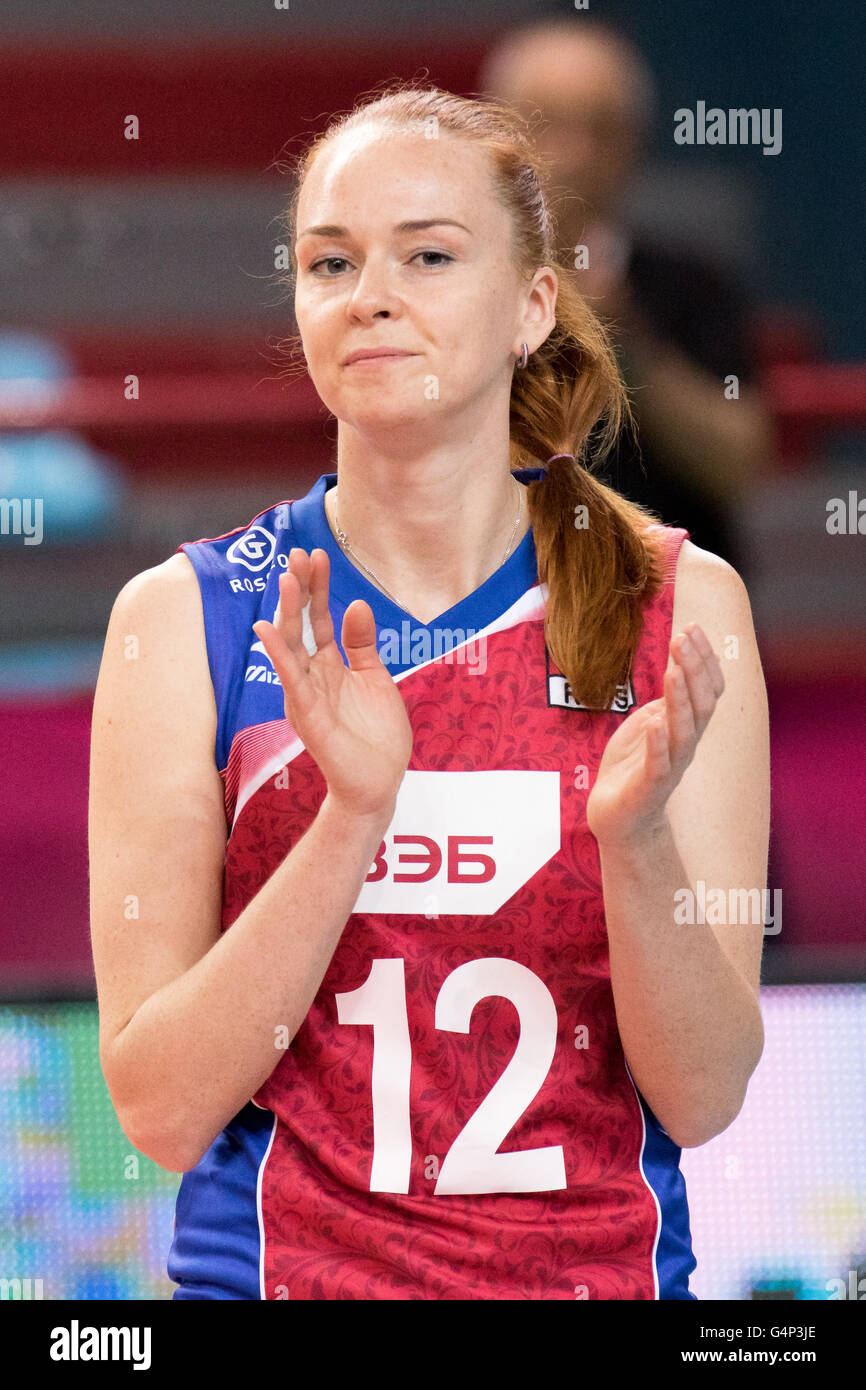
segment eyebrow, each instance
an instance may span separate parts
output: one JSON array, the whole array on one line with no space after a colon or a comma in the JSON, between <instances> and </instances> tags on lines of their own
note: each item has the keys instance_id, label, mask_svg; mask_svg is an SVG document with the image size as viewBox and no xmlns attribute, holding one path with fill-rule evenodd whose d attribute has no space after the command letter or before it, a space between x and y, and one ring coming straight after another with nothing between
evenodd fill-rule
<instances>
[{"instance_id":1,"label":"eyebrow","mask_svg":"<svg viewBox=\"0 0 866 1390\"><path fill-rule=\"evenodd\" d=\"M395 225L394 232L400 234L425 230L431 227L442 225L458 227L472 235L470 229L455 219L435 217L437 218L404 221ZM323 224L307 228L295 239L299 241L302 237L311 235L323 237L341 237L349 234L346 228L333 224Z\"/></svg>"}]
</instances>

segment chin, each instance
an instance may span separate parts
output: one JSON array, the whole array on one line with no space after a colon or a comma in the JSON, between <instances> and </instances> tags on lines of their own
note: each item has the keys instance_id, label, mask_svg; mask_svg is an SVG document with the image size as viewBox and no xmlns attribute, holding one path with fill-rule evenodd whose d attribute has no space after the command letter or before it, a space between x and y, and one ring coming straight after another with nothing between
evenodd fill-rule
<instances>
[{"instance_id":1,"label":"chin","mask_svg":"<svg viewBox=\"0 0 866 1390\"><path fill-rule=\"evenodd\" d=\"M342 394L340 398L324 402L337 419L364 433L380 431L384 429L401 429L412 430L429 422L429 410L419 409L417 400L401 402L387 398L387 393L380 389L369 392L369 400L365 399L363 393ZM422 399L422 406L430 405Z\"/></svg>"}]
</instances>

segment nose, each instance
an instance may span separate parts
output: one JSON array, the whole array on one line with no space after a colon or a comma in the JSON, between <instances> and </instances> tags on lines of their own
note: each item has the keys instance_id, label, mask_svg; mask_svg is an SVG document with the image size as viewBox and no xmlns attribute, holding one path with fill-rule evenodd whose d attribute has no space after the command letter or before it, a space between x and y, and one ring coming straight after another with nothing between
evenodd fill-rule
<instances>
[{"instance_id":1,"label":"nose","mask_svg":"<svg viewBox=\"0 0 866 1390\"><path fill-rule=\"evenodd\" d=\"M391 269L385 262L370 256L361 268L347 305L348 312L361 321L368 321L379 315L390 316L399 311L399 300L393 285Z\"/></svg>"}]
</instances>

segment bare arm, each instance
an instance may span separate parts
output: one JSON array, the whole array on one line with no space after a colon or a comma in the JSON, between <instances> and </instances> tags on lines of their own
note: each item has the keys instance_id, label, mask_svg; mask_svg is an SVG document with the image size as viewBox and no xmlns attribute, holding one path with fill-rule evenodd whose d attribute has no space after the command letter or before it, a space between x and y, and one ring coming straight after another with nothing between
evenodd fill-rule
<instances>
[{"instance_id":1,"label":"bare arm","mask_svg":"<svg viewBox=\"0 0 866 1390\"><path fill-rule=\"evenodd\" d=\"M370 785L347 737L337 750L345 781L338 796L330 789L313 823L225 934L219 933L226 835L222 784L212 758L217 714L208 670L200 596L192 567L182 554L131 580L118 597L110 622L94 705L90 817L92 943L100 1006L100 1060L118 1117L131 1142L164 1167L180 1172L194 1165L220 1131L262 1085L279 1061L276 1030L285 1027L292 1038L309 1010L391 816L399 779L390 798L384 781L360 810L352 799L347 768L355 767L359 788ZM365 604L354 615L359 667L367 660L373 680L387 679L405 721L402 699L375 654L375 625ZM284 619L290 647L300 641L301 586L286 577L281 582L297 610ZM327 568L320 561L316 628L320 650L326 647ZM331 636L331 679L349 675ZM333 732L335 720L322 717L321 700L306 690L321 726ZM284 641L280 643L281 676L292 683ZM130 635L138 640L138 657L126 660Z\"/></svg>"},{"instance_id":2,"label":"bare arm","mask_svg":"<svg viewBox=\"0 0 866 1390\"><path fill-rule=\"evenodd\" d=\"M615 735L625 756L611 767L593 822L600 852L614 1000L623 1047L636 1084L674 1141L683 1146L701 1145L728 1126L741 1108L749 1079L763 1051L763 1030L758 999L763 922L752 920L754 902L763 907L769 831L769 744L766 696L745 587L736 572L723 561L685 541L680 553L675 594L673 655L665 680L665 701L670 703L668 740L660 729L650 749L634 736L652 726L652 706L636 711ZM690 913L684 890L696 891L698 879L739 906L731 894L752 893L746 920L709 924ZM655 769L662 796L648 816L629 818L628 809L645 767ZM724 657L723 693L713 695L711 649ZM688 626L695 650L682 656L679 635ZM633 746L627 748L627 723L632 723Z\"/></svg>"}]
</instances>

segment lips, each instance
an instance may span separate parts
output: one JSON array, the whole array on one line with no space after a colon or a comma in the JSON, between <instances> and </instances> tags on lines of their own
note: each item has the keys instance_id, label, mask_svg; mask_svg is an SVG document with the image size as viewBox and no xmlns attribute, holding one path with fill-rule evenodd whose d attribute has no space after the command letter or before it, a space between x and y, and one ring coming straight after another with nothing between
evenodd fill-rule
<instances>
[{"instance_id":1,"label":"lips","mask_svg":"<svg viewBox=\"0 0 866 1390\"><path fill-rule=\"evenodd\" d=\"M343 365L350 365L356 362L369 361L391 358L402 358L417 355L406 350L381 348L382 349L357 350L348 356Z\"/></svg>"}]
</instances>

